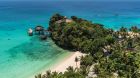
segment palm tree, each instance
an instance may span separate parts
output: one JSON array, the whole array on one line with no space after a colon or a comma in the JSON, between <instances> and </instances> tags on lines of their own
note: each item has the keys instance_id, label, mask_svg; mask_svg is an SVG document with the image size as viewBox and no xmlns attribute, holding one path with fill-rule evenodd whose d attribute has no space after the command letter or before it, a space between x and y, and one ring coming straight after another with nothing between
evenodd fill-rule
<instances>
[{"instance_id":1,"label":"palm tree","mask_svg":"<svg viewBox=\"0 0 140 78\"><path fill-rule=\"evenodd\" d=\"M121 27L120 30L122 32L127 32L127 28L123 27Z\"/></svg>"},{"instance_id":2,"label":"palm tree","mask_svg":"<svg viewBox=\"0 0 140 78\"><path fill-rule=\"evenodd\" d=\"M77 56L76 58L75 56L76 67L78 67L77 64L78 60L79 61Z\"/></svg>"},{"instance_id":3,"label":"palm tree","mask_svg":"<svg viewBox=\"0 0 140 78\"><path fill-rule=\"evenodd\" d=\"M51 75L51 71L49 69L47 72L46 70L46 75L47 77Z\"/></svg>"},{"instance_id":4,"label":"palm tree","mask_svg":"<svg viewBox=\"0 0 140 78\"><path fill-rule=\"evenodd\" d=\"M71 66L70 66L67 68L67 72L75 72L75 69Z\"/></svg>"},{"instance_id":5,"label":"palm tree","mask_svg":"<svg viewBox=\"0 0 140 78\"><path fill-rule=\"evenodd\" d=\"M133 40L132 39L128 39L127 42L127 49L129 50L133 50L134 49L133 44Z\"/></svg>"},{"instance_id":6,"label":"palm tree","mask_svg":"<svg viewBox=\"0 0 140 78\"><path fill-rule=\"evenodd\" d=\"M42 78L42 75L41 74L37 74L39 75L35 76L35 78Z\"/></svg>"},{"instance_id":7,"label":"palm tree","mask_svg":"<svg viewBox=\"0 0 140 78\"><path fill-rule=\"evenodd\" d=\"M71 16L71 18L73 21L77 21L78 19L79 18L75 16Z\"/></svg>"},{"instance_id":8,"label":"palm tree","mask_svg":"<svg viewBox=\"0 0 140 78\"><path fill-rule=\"evenodd\" d=\"M137 26L132 26L130 29L130 31L138 33L136 32L139 32L139 28L138 30Z\"/></svg>"}]
</instances>

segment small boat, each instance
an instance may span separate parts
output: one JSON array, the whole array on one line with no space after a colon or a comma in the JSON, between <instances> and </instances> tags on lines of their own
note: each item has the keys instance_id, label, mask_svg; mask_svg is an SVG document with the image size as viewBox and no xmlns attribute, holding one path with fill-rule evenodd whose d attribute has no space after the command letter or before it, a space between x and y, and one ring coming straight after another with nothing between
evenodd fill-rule
<instances>
[{"instance_id":1,"label":"small boat","mask_svg":"<svg viewBox=\"0 0 140 78\"><path fill-rule=\"evenodd\" d=\"M28 30L28 34L29 36L33 36L33 31L30 27Z\"/></svg>"}]
</instances>

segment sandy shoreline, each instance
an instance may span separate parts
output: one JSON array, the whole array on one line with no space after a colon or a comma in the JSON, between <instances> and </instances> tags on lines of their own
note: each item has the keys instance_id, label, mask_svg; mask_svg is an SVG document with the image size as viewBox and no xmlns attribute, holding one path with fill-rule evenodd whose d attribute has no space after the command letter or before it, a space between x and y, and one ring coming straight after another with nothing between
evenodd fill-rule
<instances>
[{"instance_id":1,"label":"sandy shoreline","mask_svg":"<svg viewBox=\"0 0 140 78\"><path fill-rule=\"evenodd\" d=\"M80 61L77 62L77 66L76 67L75 57L81 58L79 57L86 54L84 54L78 51L75 51L77 52L73 52L70 56L65 57L62 61L60 61L51 67L50 68L51 72L55 72L53 71L60 72L65 72L66 70L69 66L73 66L73 68L80 67ZM45 72L41 73L43 74L47 73ZM47 71L47 70L46 69L46 71Z\"/></svg>"},{"instance_id":2,"label":"sandy shoreline","mask_svg":"<svg viewBox=\"0 0 140 78\"><path fill-rule=\"evenodd\" d=\"M50 70L53 72L53 71L60 72L65 72L68 67L71 66L74 68L78 67L79 69L80 65L80 61L77 62L77 66L75 60L76 57L80 58L83 54L83 56L86 55L78 51L76 52L75 52L69 57L65 59L61 62L58 64L56 64L58 65L54 67Z\"/></svg>"},{"instance_id":3,"label":"sandy shoreline","mask_svg":"<svg viewBox=\"0 0 140 78\"><path fill-rule=\"evenodd\" d=\"M71 53L70 55L61 60L57 63L53 65L49 68L48 67L45 69L44 70L41 74L45 74L47 70L50 70L52 72L56 71L57 72L62 72L62 73L66 71L69 66L72 66L74 68L78 67L79 69L80 65L80 61L77 62L77 64L76 66L75 57L76 57L80 58L83 54L83 56L86 55L78 51ZM34 76L33 76L29 78L34 78Z\"/></svg>"}]
</instances>

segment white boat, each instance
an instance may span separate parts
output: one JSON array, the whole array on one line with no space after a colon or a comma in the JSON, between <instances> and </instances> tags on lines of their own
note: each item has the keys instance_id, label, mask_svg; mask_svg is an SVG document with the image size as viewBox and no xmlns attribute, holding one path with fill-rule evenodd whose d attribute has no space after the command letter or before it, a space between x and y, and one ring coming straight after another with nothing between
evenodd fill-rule
<instances>
[{"instance_id":1,"label":"white boat","mask_svg":"<svg viewBox=\"0 0 140 78\"><path fill-rule=\"evenodd\" d=\"M28 30L28 32L29 36L33 36L33 31L30 27Z\"/></svg>"}]
</instances>

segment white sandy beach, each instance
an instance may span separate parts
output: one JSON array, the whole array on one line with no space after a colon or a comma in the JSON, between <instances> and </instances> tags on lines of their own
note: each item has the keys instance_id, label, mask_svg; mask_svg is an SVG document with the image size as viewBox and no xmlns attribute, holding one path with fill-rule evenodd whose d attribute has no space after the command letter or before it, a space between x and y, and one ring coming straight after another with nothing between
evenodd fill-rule
<instances>
[{"instance_id":1,"label":"white sandy beach","mask_svg":"<svg viewBox=\"0 0 140 78\"><path fill-rule=\"evenodd\" d=\"M80 60L80 58L83 54L83 56L86 55L78 51L75 51L77 52L73 52L70 56L67 57L63 60L57 63L53 66L50 68L48 68L52 71L50 72L56 72L54 71L59 72L60 72L64 73L70 65L71 66L74 68L78 67L79 69L80 65L80 62L81 61L78 61L76 66L75 58L78 57L79 59ZM44 70L46 71L41 74L45 74L47 70Z\"/></svg>"},{"instance_id":2,"label":"white sandy beach","mask_svg":"<svg viewBox=\"0 0 140 78\"><path fill-rule=\"evenodd\" d=\"M80 60L80 58L83 54L83 56L86 55L78 51L74 53L69 57L65 59L65 60L61 62L55 67L51 69L52 73L53 71L60 72L65 72L68 67L71 66L74 68L78 67L79 69L80 65L80 62L81 61L78 61L76 66L75 57L78 57L79 59Z\"/></svg>"},{"instance_id":3,"label":"white sandy beach","mask_svg":"<svg viewBox=\"0 0 140 78\"><path fill-rule=\"evenodd\" d=\"M65 60L60 61L50 68L51 72L57 71L55 72L60 72L64 73L70 65L71 66L74 68L78 67L79 69L80 65L80 61L76 62L78 63L77 64L76 66L75 58L78 57L79 61L80 59L80 58L83 54L83 56L86 55L78 51L74 52L69 56L64 59ZM43 74L47 73L45 72L41 73Z\"/></svg>"},{"instance_id":4,"label":"white sandy beach","mask_svg":"<svg viewBox=\"0 0 140 78\"><path fill-rule=\"evenodd\" d=\"M76 66L75 57L78 57L79 61L81 56L85 56L87 54L84 54L78 51L74 52L69 56L64 59L65 60L60 61L49 68L47 66L46 70L45 68L43 72L41 72L42 76L44 74L46 74L46 72L48 69L52 72L56 72L54 71L59 72L60 72L64 73L70 65L71 66L74 68L78 67L79 69L80 65L80 61L77 62L77 64ZM29 78L34 78L34 76L33 76Z\"/></svg>"}]
</instances>

